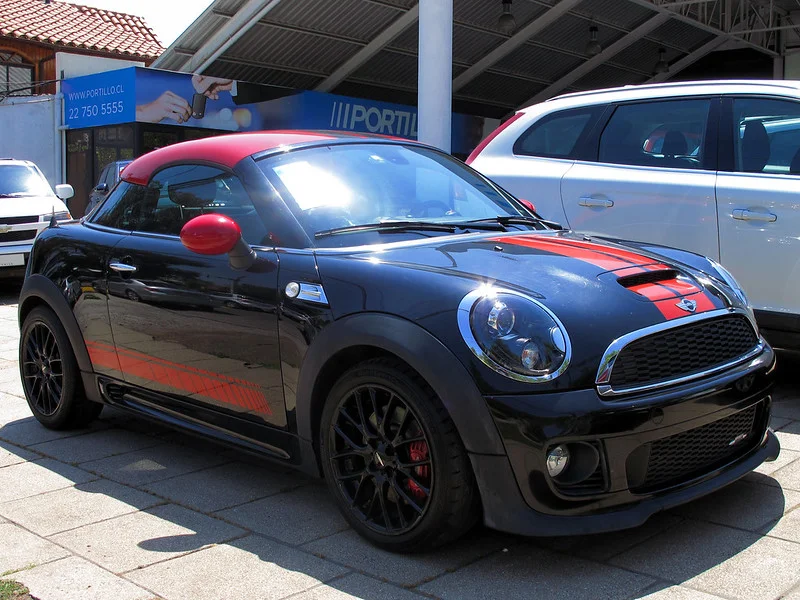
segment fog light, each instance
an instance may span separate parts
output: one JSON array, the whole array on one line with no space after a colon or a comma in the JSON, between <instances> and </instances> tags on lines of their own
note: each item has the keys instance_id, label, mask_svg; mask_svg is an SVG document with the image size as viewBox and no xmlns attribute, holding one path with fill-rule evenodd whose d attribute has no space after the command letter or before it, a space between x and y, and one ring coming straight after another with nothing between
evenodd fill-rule
<instances>
[{"instance_id":1,"label":"fog light","mask_svg":"<svg viewBox=\"0 0 800 600\"><path fill-rule=\"evenodd\" d=\"M558 445L549 451L547 457L547 469L551 477L555 478L563 472L569 463L570 454L568 449L563 445Z\"/></svg>"}]
</instances>

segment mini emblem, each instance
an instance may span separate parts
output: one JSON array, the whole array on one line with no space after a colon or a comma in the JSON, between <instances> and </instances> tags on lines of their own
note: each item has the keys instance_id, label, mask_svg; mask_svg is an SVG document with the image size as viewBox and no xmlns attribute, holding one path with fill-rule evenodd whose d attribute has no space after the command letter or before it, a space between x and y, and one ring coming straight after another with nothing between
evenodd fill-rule
<instances>
[{"instance_id":1,"label":"mini emblem","mask_svg":"<svg viewBox=\"0 0 800 600\"><path fill-rule=\"evenodd\" d=\"M748 434L744 433L742 433L729 442L728 446L735 446L746 438L747 438Z\"/></svg>"},{"instance_id":2,"label":"mini emblem","mask_svg":"<svg viewBox=\"0 0 800 600\"><path fill-rule=\"evenodd\" d=\"M677 307L688 312L695 312L697 304L696 301L685 298L676 304Z\"/></svg>"}]
</instances>

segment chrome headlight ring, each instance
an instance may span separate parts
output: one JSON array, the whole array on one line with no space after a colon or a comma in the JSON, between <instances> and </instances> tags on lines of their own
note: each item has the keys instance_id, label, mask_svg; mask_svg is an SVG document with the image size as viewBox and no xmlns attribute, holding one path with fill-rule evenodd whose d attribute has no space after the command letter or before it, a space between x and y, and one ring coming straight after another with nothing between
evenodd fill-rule
<instances>
[{"instance_id":1,"label":"chrome headlight ring","mask_svg":"<svg viewBox=\"0 0 800 600\"><path fill-rule=\"evenodd\" d=\"M475 356L488 367L500 374L513 380L528 383L541 383L553 380L562 374L569 366L572 352L570 340L565 327L554 313L540 302L525 294L507 289L483 286L465 295L459 305L457 316L459 329L465 342Z\"/></svg>"}]
</instances>

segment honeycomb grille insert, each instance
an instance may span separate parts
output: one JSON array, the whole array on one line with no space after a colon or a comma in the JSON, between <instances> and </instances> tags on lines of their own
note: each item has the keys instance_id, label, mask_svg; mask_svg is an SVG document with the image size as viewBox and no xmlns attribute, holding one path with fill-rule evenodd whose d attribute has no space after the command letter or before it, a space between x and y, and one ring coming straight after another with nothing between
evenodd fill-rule
<instances>
[{"instance_id":1,"label":"honeycomb grille insert","mask_svg":"<svg viewBox=\"0 0 800 600\"><path fill-rule=\"evenodd\" d=\"M622 349L614 364L609 383L614 388L641 386L678 378L726 364L750 352L758 344L758 339L751 325L745 317L738 315L731 315L708 320L650 335L630 343Z\"/></svg>"},{"instance_id":2,"label":"honeycomb grille insert","mask_svg":"<svg viewBox=\"0 0 800 600\"><path fill-rule=\"evenodd\" d=\"M645 476L643 481L631 491L649 491L685 481L702 474L750 450L759 438L756 432L758 405L749 408L719 420L685 432L658 440L649 444L649 457Z\"/></svg>"}]
</instances>

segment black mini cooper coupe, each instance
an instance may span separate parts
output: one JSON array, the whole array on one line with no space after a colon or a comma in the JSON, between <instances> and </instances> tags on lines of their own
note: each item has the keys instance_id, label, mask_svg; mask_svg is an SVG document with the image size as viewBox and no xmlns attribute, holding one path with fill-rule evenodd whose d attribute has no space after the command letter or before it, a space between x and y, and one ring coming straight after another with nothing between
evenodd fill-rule
<instances>
[{"instance_id":1,"label":"black mini cooper coupe","mask_svg":"<svg viewBox=\"0 0 800 600\"><path fill-rule=\"evenodd\" d=\"M107 403L248 450L325 478L342 512L360 534L384 548L397 551L423 550L456 538L480 520L492 528L529 535L583 534L637 526L654 513L714 491L779 455L778 440L768 427L774 354L759 334L745 296L727 271L708 259L682 251L600 240L563 230L468 167L435 149L407 141L310 132L233 134L178 144L148 153L125 168L120 182L87 219L50 226L35 241L19 303L21 376L33 415L49 428L84 427Z\"/></svg>"}]
</instances>

